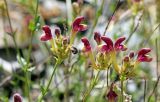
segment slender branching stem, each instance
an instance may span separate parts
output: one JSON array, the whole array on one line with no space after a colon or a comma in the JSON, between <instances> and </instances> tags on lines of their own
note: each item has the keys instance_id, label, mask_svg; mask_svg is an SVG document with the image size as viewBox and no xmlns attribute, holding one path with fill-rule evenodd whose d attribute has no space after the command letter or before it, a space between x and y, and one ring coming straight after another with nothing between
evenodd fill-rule
<instances>
[{"instance_id":1,"label":"slender branching stem","mask_svg":"<svg viewBox=\"0 0 160 102\"><path fill-rule=\"evenodd\" d=\"M42 102L42 101L44 97L47 93L48 91L53 78L53 77L55 74L57 67L58 63L59 65L59 61L58 59L54 66L53 71L50 78L48 83L47 84L46 88L44 90L38 98L38 102Z\"/></svg>"},{"instance_id":2,"label":"slender branching stem","mask_svg":"<svg viewBox=\"0 0 160 102\"><path fill-rule=\"evenodd\" d=\"M123 79L121 79L121 102L123 102L124 98L123 100Z\"/></svg>"},{"instance_id":3,"label":"slender branching stem","mask_svg":"<svg viewBox=\"0 0 160 102\"><path fill-rule=\"evenodd\" d=\"M83 97L83 102L87 102L86 101L89 95L97 83L98 78L100 71L98 71L98 72L94 78L90 83L89 88L85 93Z\"/></svg>"}]
</instances>

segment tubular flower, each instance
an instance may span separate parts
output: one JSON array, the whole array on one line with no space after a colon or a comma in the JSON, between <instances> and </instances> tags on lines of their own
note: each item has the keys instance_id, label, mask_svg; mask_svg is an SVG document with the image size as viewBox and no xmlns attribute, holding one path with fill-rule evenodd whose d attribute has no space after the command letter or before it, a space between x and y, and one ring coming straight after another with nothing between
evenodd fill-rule
<instances>
[{"instance_id":1,"label":"tubular flower","mask_svg":"<svg viewBox=\"0 0 160 102\"><path fill-rule=\"evenodd\" d=\"M116 40L114 45L113 42L110 38L109 38L105 36L102 36L101 39L107 44L108 48L108 50L107 48L108 52L113 51L114 50L118 52L119 51L123 51L127 50L126 46L121 43L125 40L125 37L121 37Z\"/></svg>"},{"instance_id":2,"label":"tubular flower","mask_svg":"<svg viewBox=\"0 0 160 102\"><path fill-rule=\"evenodd\" d=\"M74 21L72 25L72 29L74 32L83 31L87 30L87 25L83 24L80 23L86 19L82 16L79 17L77 17Z\"/></svg>"},{"instance_id":3,"label":"tubular flower","mask_svg":"<svg viewBox=\"0 0 160 102\"><path fill-rule=\"evenodd\" d=\"M138 59L134 60L134 55L135 57L134 52L130 52L129 55L124 57L122 65L122 69L120 74L122 74L126 76L128 78L133 77L135 74L135 69L137 65L141 62L149 62L153 59L151 58L149 58L148 55L145 54L147 54L152 50L149 48L142 48L142 49L138 51L137 58Z\"/></svg>"},{"instance_id":4,"label":"tubular flower","mask_svg":"<svg viewBox=\"0 0 160 102\"><path fill-rule=\"evenodd\" d=\"M43 41L47 41L52 39L52 35L51 30L49 26L46 25L42 27L42 29L44 32L45 33L41 35L40 40Z\"/></svg>"},{"instance_id":5,"label":"tubular flower","mask_svg":"<svg viewBox=\"0 0 160 102\"><path fill-rule=\"evenodd\" d=\"M100 38L107 44L106 49L107 52L113 51L113 42L110 38L103 36Z\"/></svg>"},{"instance_id":6,"label":"tubular flower","mask_svg":"<svg viewBox=\"0 0 160 102\"><path fill-rule=\"evenodd\" d=\"M98 32L94 32L94 39L99 46L101 43L101 34Z\"/></svg>"},{"instance_id":7,"label":"tubular flower","mask_svg":"<svg viewBox=\"0 0 160 102\"><path fill-rule=\"evenodd\" d=\"M91 46L87 38L85 37L84 36L81 40L84 45L83 51L86 53L88 53L88 55L92 64L93 68L96 69L96 65L93 53L92 52Z\"/></svg>"},{"instance_id":8,"label":"tubular flower","mask_svg":"<svg viewBox=\"0 0 160 102\"><path fill-rule=\"evenodd\" d=\"M14 102L22 102L22 98L20 94L16 93L15 93L13 97Z\"/></svg>"},{"instance_id":9,"label":"tubular flower","mask_svg":"<svg viewBox=\"0 0 160 102\"><path fill-rule=\"evenodd\" d=\"M55 28L55 32L53 33L57 36L54 38L52 37L52 33L50 27L46 25L42 27L42 29L44 32L45 33L41 35L40 40L43 41L47 41L49 40L51 45L52 45L51 51L52 51L54 55L63 60L63 59L67 58L69 54L71 51L71 45L69 45L69 38L61 35L61 32L59 28Z\"/></svg>"},{"instance_id":10,"label":"tubular flower","mask_svg":"<svg viewBox=\"0 0 160 102\"><path fill-rule=\"evenodd\" d=\"M55 30L55 34L57 37L58 38L60 36L61 32L59 28L56 28Z\"/></svg>"},{"instance_id":11,"label":"tubular flower","mask_svg":"<svg viewBox=\"0 0 160 102\"><path fill-rule=\"evenodd\" d=\"M70 38L70 44L73 44L77 31L78 32L87 30L87 25L83 24L80 23L86 19L82 16L79 16L81 17L77 17L73 22L72 27L72 32Z\"/></svg>"},{"instance_id":12,"label":"tubular flower","mask_svg":"<svg viewBox=\"0 0 160 102\"><path fill-rule=\"evenodd\" d=\"M152 58L149 57L149 55L147 55L150 51L151 53L151 49L149 48L142 48L142 49L138 51L137 61L140 62L148 62L152 61Z\"/></svg>"},{"instance_id":13,"label":"tubular flower","mask_svg":"<svg viewBox=\"0 0 160 102\"><path fill-rule=\"evenodd\" d=\"M132 59L134 56L134 52L132 50L129 54L130 59Z\"/></svg>"},{"instance_id":14,"label":"tubular flower","mask_svg":"<svg viewBox=\"0 0 160 102\"><path fill-rule=\"evenodd\" d=\"M91 51L91 47L89 42L87 38L85 37L84 37L80 40L82 41L84 45L84 49L82 49L86 52L90 52Z\"/></svg>"},{"instance_id":15,"label":"tubular flower","mask_svg":"<svg viewBox=\"0 0 160 102\"><path fill-rule=\"evenodd\" d=\"M121 43L127 38L123 37L121 37L117 39L114 45L115 50L118 51L123 51L127 50L126 46Z\"/></svg>"},{"instance_id":16,"label":"tubular flower","mask_svg":"<svg viewBox=\"0 0 160 102\"><path fill-rule=\"evenodd\" d=\"M116 91L113 91L113 84L112 84L109 91L107 95L108 102L116 102L117 100L118 95L114 92Z\"/></svg>"}]
</instances>

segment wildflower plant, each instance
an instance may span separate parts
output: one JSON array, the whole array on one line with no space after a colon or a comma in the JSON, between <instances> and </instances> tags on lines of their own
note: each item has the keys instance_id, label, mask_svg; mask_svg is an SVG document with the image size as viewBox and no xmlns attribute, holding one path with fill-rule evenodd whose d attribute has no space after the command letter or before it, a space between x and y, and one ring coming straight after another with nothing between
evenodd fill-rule
<instances>
[{"instance_id":1,"label":"wildflower plant","mask_svg":"<svg viewBox=\"0 0 160 102\"><path fill-rule=\"evenodd\" d=\"M152 57L149 56L152 50L151 48L141 48L136 51L131 50L127 45L127 43L140 24L140 17L134 31L128 38L123 35L118 37L114 40L106 35L107 30L111 22L112 23L118 22L117 18L116 12L119 8L119 3L124 1L118 0L115 10L109 19L108 23L107 23L103 34L94 30L100 21L101 16L103 13L103 9L105 5L105 0L100 3L100 8L95 9L96 11L95 15L96 15L95 19L89 14L84 14L80 11L83 11L83 3L87 1L79 0L73 3L73 12L76 14L72 16L74 19L70 25L70 22L72 15L68 16L67 21L68 19L69 23L66 28L70 29L65 31L66 34L63 34L63 30L58 27L53 27L53 30L50 25L43 25L40 29L43 31L39 39L43 43L48 43L49 49L51 53L51 62L54 58L53 66L51 63L48 63L48 58L45 64L53 67L52 69L51 76L47 79L47 83L38 80L38 82L32 80L32 70L35 70L37 66L30 62L32 54L33 47L32 42L34 35L41 25L39 20L41 20L40 16L38 16L38 6L39 0L36 0L36 7L34 20L30 22L29 27L31 34L31 38L28 53L29 54L22 57L21 52L18 47L15 38L17 36L11 36L15 44L16 49L17 53L17 59L24 74L24 78L15 71L13 76L21 80L25 83L24 90L23 99L20 94L16 93L11 97L14 102L21 102L27 98L27 102L32 102L33 100L30 90L34 88L34 83L38 83L40 88L38 89L39 93L34 101L39 102L43 102L50 99L47 98L52 96L51 101L57 102L58 101L70 102L70 100L76 102L80 101L87 102L89 97L92 96L91 92L96 86L96 84L99 89L97 91L100 98L106 102L125 102L125 99L128 94L126 94L126 87L125 82L132 78L135 78L137 71L139 65L144 62L148 63L152 61ZM130 15L134 16L137 15L144 7L144 0L128 0L126 3L128 7L133 14ZM78 33L88 30L87 34L78 40L78 44L83 43L81 47L75 45L76 38ZM88 23L94 23L90 25L84 23L86 20L86 15L88 15L94 20ZM59 80L55 80L56 85L52 90L50 87L54 78ZM94 98L90 98L89 102L91 102L95 99L95 101L99 102ZM10 35L17 34L13 30ZM103 81L104 85L99 84L99 81ZM7 18L11 18L10 17L8 11L7 12ZM93 43L92 41L97 42L94 48ZM160 79L158 76L156 85L158 85L158 82ZM66 4L69 5L70 1L66 0ZM97 7L98 0L94 0ZM10 26L12 29L11 21L9 19ZM46 73L47 68L42 68ZM55 78L55 74L58 69L57 75ZM113 16L117 20L113 21ZM63 88L58 87L62 84ZM6 7L7 9L7 4L6 0L4 0L6 3ZM88 7L86 11L89 12L88 9L91 7ZM104 79L108 80L106 84ZM12 80L12 75L11 78L6 80ZM155 87L153 91L157 90ZM153 94L148 98L150 99ZM157 57L158 55L158 49L157 51ZM34 55L33 57L33 63L34 61ZM157 64L158 62L158 56L157 58ZM111 78L113 74L114 78ZM15 84L13 80L12 84ZM131 100L130 96L128 100ZM84 16L79 16L83 14ZM58 100L61 98L63 100ZM124 10L120 10L121 12ZM127 12L125 15L129 13ZM46 15L50 16L49 14ZM157 68L158 70L158 63ZM1 102L1 95L0 100ZM144 99L145 102L145 96Z\"/></svg>"},{"instance_id":2,"label":"wildflower plant","mask_svg":"<svg viewBox=\"0 0 160 102\"><path fill-rule=\"evenodd\" d=\"M127 51L127 47L122 43L124 42L126 38L124 37L120 37L113 43L112 39L108 37L104 36L102 36L97 32L94 33L94 38L97 43L96 51L93 51L88 39L85 37L84 36L81 40L84 45L83 50L84 53L88 53L86 54L88 55L92 65L91 65L93 69L100 71L101 70L108 70L111 65L119 76L120 81L121 79L121 93L122 91L121 101L123 101L123 83L126 79L130 78L135 74L135 70L138 64L139 64L142 62L148 62L152 61L152 58L149 57L148 53L152 51L151 50L150 48L143 48L138 51L137 55L136 56L134 52L130 52L129 55L124 56L124 58L122 59L117 58L117 54L118 54L123 51ZM112 91L112 87L109 92L108 96L112 101L109 102L114 102L114 101L112 97L117 95L116 94L116 93ZM87 97L88 96L95 85L91 85L94 83L91 83L90 90L86 92L86 93L83 100L86 101ZM119 62L122 62L122 64L117 63ZM113 96L111 95L110 97L110 93L114 95ZM96 80L98 79L94 79L94 81ZM103 40L104 44L102 42ZM94 77L97 78L97 77L98 76ZM96 84L95 81L94 84Z\"/></svg>"},{"instance_id":3,"label":"wildflower plant","mask_svg":"<svg viewBox=\"0 0 160 102\"><path fill-rule=\"evenodd\" d=\"M62 36L61 32L59 28L56 28L54 33L56 37L54 37L51 31L51 28L47 25L43 26L42 29L45 32L41 35L40 40L43 41L50 41L51 46L51 50L54 55L56 60L56 64L55 65L50 79L48 83L46 88L45 88L40 96L39 95L38 101L41 102L43 98L47 92L48 89L51 83L51 81L54 75L58 64L59 64L71 55L71 52L73 52L73 44L77 33L81 31L87 30L87 25L83 24L80 23L85 20L83 16L82 16L80 17L75 18L75 19L72 24L72 28L70 37Z\"/></svg>"}]
</instances>

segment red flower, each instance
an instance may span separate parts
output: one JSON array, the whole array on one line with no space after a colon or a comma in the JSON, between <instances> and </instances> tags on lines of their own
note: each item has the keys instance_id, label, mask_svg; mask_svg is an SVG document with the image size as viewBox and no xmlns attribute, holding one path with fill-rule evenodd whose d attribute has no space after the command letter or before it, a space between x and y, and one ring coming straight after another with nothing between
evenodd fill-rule
<instances>
[{"instance_id":1,"label":"red flower","mask_svg":"<svg viewBox=\"0 0 160 102\"><path fill-rule=\"evenodd\" d=\"M125 40L125 37L121 37L116 40L115 44L113 44L113 42L109 37L103 36L101 38L107 45L107 47L102 47L104 51L104 48L106 48L106 51L109 52L114 50L117 51L124 51L128 49L125 47L126 46L121 43Z\"/></svg>"},{"instance_id":2,"label":"red flower","mask_svg":"<svg viewBox=\"0 0 160 102\"><path fill-rule=\"evenodd\" d=\"M72 25L72 29L74 32L83 31L87 30L87 25L83 24L81 24L82 20L83 22L85 18L82 16L78 17L74 20L74 21Z\"/></svg>"},{"instance_id":3,"label":"red flower","mask_svg":"<svg viewBox=\"0 0 160 102\"><path fill-rule=\"evenodd\" d=\"M129 53L129 56L131 60L134 56L134 52L133 51Z\"/></svg>"},{"instance_id":4,"label":"red flower","mask_svg":"<svg viewBox=\"0 0 160 102\"><path fill-rule=\"evenodd\" d=\"M42 27L42 29L44 32L45 33L41 35L40 40L42 41L46 41L52 39L52 35L50 27L47 25L46 25Z\"/></svg>"},{"instance_id":5,"label":"red flower","mask_svg":"<svg viewBox=\"0 0 160 102\"><path fill-rule=\"evenodd\" d=\"M111 102L116 102L117 98L118 95L113 91L113 85L115 84L112 84L110 88L110 90L107 95L108 101Z\"/></svg>"},{"instance_id":6,"label":"red flower","mask_svg":"<svg viewBox=\"0 0 160 102\"><path fill-rule=\"evenodd\" d=\"M55 28L55 34L58 38L60 36L61 32L59 28Z\"/></svg>"},{"instance_id":7,"label":"red flower","mask_svg":"<svg viewBox=\"0 0 160 102\"><path fill-rule=\"evenodd\" d=\"M94 39L97 43L98 45L101 44L101 34L98 32L94 32Z\"/></svg>"},{"instance_id":8,"label":"red flower","mask_svg":"<svg viewBox=\"0 0 160 102\"><path fill-rule=\"evenodd\" d=\"M15 93L13 97L14 102L22 102L22 97L19 95L21 94Z\"/></svg>"},{"instance_id":9,"label":"red flower","mask_svg":"<svg viewBox=\"0 0 160 102\"><path fill-rule=\"evenodd\" d=\"M119 50L124 51L128 49L125 47L126 46L121 43L125 40L125 37L121 37L117 39L114 45L114 47L116 51L121 51Z\"/></svg>"},{"instance_id":10,"label":"red flower","mask_svg":"<svg viewBox=\"0 0 160 102\"><path fill-rule=\"evenodd\" d=\"M80 40L83 42L84 46L84 51L87 52L91 51L91 47L89 42L87 38L85 37L84 37Z\"/></svg>"},{"instance_id":11,"label":"red flower","mask_svg":"<svg viewBox=\"0 0 160 102\"><path fill-rule=\"evenodd\" d=\"M148 62L152 61L152 58L149 58L149 56L147 54L152 51L151 50L150 48L143 48L139 51L138 52L137 60L140 62Z\"/></svg>"},{"instance_id":12,"label":"red flower","mask_svg":"<svg viewBox=\"0 0 160 102\"><path fill-rule=\"evenodd\" d=\"M113 49L113 42L110 38L103 36L100 38L107 44L106 47L101 47L108 52L112 51ZM107 49L104 49L105 48Z\"/></svg>"},{"instance_id":13,"label":"red flower","mask_svg":"<svg viewBox=\"0 0 160 102\"><path fill-rule=\"evenodd\" d=\"M129 62L129 57L127 56L125 56L123 60L125 62Z\"/></svg>"}]
</instances>

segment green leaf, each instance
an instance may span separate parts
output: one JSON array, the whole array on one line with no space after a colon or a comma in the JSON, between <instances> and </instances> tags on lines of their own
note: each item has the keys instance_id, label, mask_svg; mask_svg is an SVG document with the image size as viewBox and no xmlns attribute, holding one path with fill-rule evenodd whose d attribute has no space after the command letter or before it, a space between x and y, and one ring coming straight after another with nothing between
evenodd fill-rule
<instances>
[{"instance_id":1,"label":"green leaf","mask_svg":"<svg viewBox=\"0 0 160 102\"><path fill-rule=\"evenodd\" d=\"M35 28L35 24L34 21L30 21L29 26L29 30L34 31L36 27Z\"/></svg>"},{"instance_id":2,"label":"green leaf","mask_svg":"<svg viewBox=\"0 0 160 102\"><path fill-rule=\"evenodd\" d=\"M45 92L45 87L41 86L40 87L42 94L46 93Z\"/></svg>"},{"instance_id":3,"label":"green leaf","mask_svg":"<svg viewBox=\"0 0 160 102\"><path fill-rule=\"evenodd\" d=\"M27 61L19 55L17 55L17 59L19 64L23 67L27 64Z\"/></svg>"},{"instance_id":4,"label":"green leaf","mask_svg":"<svg viewBox=\"0 0 160 102\"><path fill-rule=\"evenodd\" d=\"M33 66L35 67L31 67L27 69L30 73L31 72L37 67Z\"/></svg>"}]
</instances>

